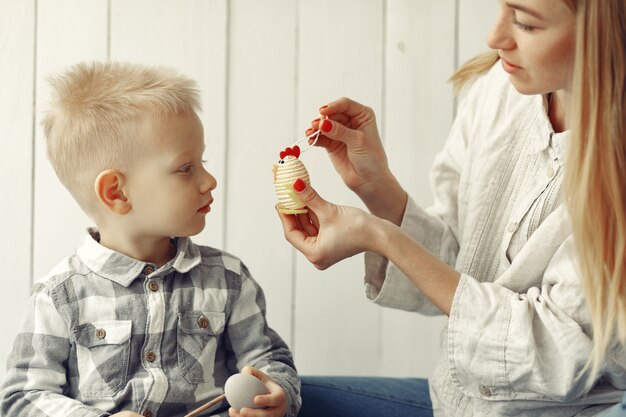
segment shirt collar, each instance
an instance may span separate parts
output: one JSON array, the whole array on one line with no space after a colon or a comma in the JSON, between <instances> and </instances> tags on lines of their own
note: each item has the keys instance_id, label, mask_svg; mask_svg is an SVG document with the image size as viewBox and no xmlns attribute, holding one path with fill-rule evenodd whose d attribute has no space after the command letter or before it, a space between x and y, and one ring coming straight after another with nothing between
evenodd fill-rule
<instances>
[{"instance_id":1,"label":"shirt collar","mask_svg":"<svg viewBox=\"0 0 626 417\"><path fill-rule=\"evenodd\" d=\"M130 285L134 280L143 274L144 268L151 265L155 270L147 275L154 276L166 275L173 270L182 273L186 273L201 262L201 254L199 248L187 237L174 238L173 241L177 249L176 255L166 264L157 269L150 263L138 260L105 247L99 243L99 231L95 228L89 228L82 244L77 250L77 256L92 272L126 287Z\"/></svg>"},{"instance_id":2,"label":"shirt collar","mask_svg":"<svg viewBox=\"0 0 626 417\"><path fill-rule=\"evenodd\" d=\"M537 95L533 96L532 103L533 111L537 116L536 122L537 134L537 139L532 141L530 153L539 153L548 150L554 158L563 161L571 135L569 130L560 133L556 133L548 116L548 102L547 95Z\"/></svg>"}]
</instances>

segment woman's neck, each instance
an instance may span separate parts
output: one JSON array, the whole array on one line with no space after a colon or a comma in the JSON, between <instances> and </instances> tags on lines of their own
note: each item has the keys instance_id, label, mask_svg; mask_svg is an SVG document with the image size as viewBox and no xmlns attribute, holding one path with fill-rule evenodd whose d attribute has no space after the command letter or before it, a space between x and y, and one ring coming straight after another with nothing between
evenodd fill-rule
<instances>
[{"instance_id":1,"label":"woman's neck","mask_svg":"<svg viewBox=\"0 0 626 417\"><path fill-rule=\"evenodd\" d=\"M549 94L548 103L548 115L552 125L556 133L562 132L568 129L567 108L569 101L569 94L563 90L559 90Z\"/></svg>"}]
</instances>

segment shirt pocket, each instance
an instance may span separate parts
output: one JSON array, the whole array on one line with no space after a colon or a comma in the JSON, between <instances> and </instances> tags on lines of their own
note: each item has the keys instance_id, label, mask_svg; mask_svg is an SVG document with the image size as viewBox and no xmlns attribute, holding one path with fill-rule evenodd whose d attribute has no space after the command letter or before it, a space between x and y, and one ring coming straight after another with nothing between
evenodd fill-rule
<instances>
[{"instance_id":1,"label":"shirt pocket","mask_svg":"<svg viewBox=\"0 0 626 417\"><path fill-rule=\"evenodd\" d=\"M132 321L128 320L120 321L99 321L80 325L75 328L77 364L79 376L79 389L83 397L110 397L114 395L125 385L127 378L130 350L130 342L132 327Z\"/></svg>"},{"instance_id":2,"label":"shirt pocket","mask_svg":"<svg viewBox=\"0 0 626 417\"><path fill-rule=\"evenodd\" d=\"M225 312L199 311L185 311L178 313L177 340L177 353L179 366L186 381L192 384L198 384L206 382L205 369L212 375L219 338L225 327Z\"/></svg>"}]
</instances>

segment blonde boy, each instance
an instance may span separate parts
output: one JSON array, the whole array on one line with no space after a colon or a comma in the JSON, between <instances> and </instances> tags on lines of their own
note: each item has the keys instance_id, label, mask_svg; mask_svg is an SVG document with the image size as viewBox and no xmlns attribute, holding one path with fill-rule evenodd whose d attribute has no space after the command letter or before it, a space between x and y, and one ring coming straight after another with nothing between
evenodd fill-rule
<instances>
[{"instance_id":1,"label":"blonde boy","mask_svg":"<svg viewBox=\"0 0 626 417\"><path fill-rule=\"evenodd\" d=\"M219 250L196 245L188 238L203 230L217 180L203 168L203 127L196 113L200 107L195 82L168 69L116 63L77 64L62 76L51 79L54 100L43 121L49 157L58 177L98 227L89 230L81 247L34 286L23 325L7 364L7 374L1 388L0 415L15 417L28 416L155 416L179 417L221 394L227 377L249 365L244 372L254 373L265 383L270 393L255 400L264 410L242 409L241 416L271 416L296 415L299 408L299 381L288 346L266 324L264 294L239 259ZM226 401L203 414L228 416ZM231 408L230 416L239 415Z\"/></svg>"}]
</instances>

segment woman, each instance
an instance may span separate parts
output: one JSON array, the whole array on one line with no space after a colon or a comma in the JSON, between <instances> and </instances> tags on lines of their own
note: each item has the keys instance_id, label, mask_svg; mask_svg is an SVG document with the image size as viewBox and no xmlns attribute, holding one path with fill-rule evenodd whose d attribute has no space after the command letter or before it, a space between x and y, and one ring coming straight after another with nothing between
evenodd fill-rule
<instances>
[{"instance_id":1,"label":"woman","mask_svg":"<svg viewBox=\"0 0 626 417\"><path fill-rule=\"evenodd\" d=\"M501 12L487 42L496 52L467 63L454 77L458 84L482 72L463 101L445 147L436 159L432 174L436 203L426 211L416 206L390 172L371 109L345 98L319 109L326 118L311 125L324 133L320 141L346 185L362 199L371 213L326 202L301 180L293 186L310 210L308 215L280 215L287 240L321 270L357 253L366 252L366 295L378 304L430 314L441 313L450 316L442 338L441 359L430 381L416 380L303 378L303 416L435 415L440 416L553 416L596 415L619 401L626 387L626 195L625 71L626 13L623 0L520 0L500 2Z\"/></svg>"}]
</instances>

